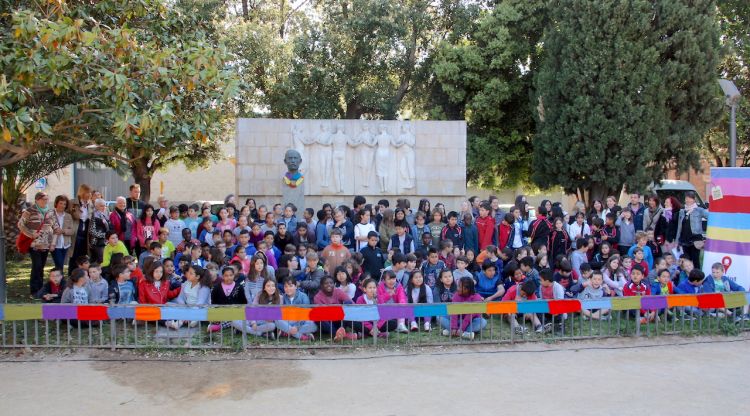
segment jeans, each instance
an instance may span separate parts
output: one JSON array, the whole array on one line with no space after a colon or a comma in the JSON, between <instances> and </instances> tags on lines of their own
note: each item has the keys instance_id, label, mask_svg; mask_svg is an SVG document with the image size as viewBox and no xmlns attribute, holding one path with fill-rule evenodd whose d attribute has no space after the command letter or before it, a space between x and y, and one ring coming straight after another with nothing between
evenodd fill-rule
<instances>
[{"instance_id":1,"label":"jeans","mask_svg":"<svg viewBox=\"0 0 750 416\"><path fill-rule=\"evenodd\" d=\"M486 319L479 317L474 317L468 327L462 332L478 332L485 328L487 324ZM440 316L437 318L441 327L441 328L451 330L450 321L450 317L444 316Z\"/></svg>"},{"instance_id":2,"label":"jeans","mask_svg":"<svg viewBox=\"0 0 750 416\"><path fill-rule=\"evenodd\" d=\"M269 332L275 331L276 326L273 322L261 321L256 321L256 329L253 329L251 321L245 321L239 320L232 322L232 327L242 332L252 335L258 336L262 336Z\"/></svg>"},{"instance_id":3,"label":"jeans","mask_svg":"<svg viewBox=\"0 0 750 416\"><path fill-rule=\"evenodd\" d=\"M55 265L55 268L59 269L62 271L64 266L65 260L66 255L68 250L66 249L61 249L57 248L52 251L52 255L53 261Z\"/></svg>"},{"instance_id":4,"label":"jeans","mask_svg":"<svg viewBox=\"0 0 750 416\"><path fill-rule=\"evenodd\" d=\"M293 321L277 320L275 322L276 328L285 333L289 334L292 327L297 327L297 333L289 336L299 339L303 335L313 333L317 330L317 326L314 322L310 321Z\"/></svg>"},{"instance_id":5,"label":"jeans","mask_svg":"<svg viewBox=\"0 0 750 416\"><path fill-rule=\"evenodd\" d=\"M30 276L30 294L35 295L42 288L44 281L44 269L49 251L47 250L37 250L31 247L30 254L32 264Z\"/></svg>"}]
</instances>

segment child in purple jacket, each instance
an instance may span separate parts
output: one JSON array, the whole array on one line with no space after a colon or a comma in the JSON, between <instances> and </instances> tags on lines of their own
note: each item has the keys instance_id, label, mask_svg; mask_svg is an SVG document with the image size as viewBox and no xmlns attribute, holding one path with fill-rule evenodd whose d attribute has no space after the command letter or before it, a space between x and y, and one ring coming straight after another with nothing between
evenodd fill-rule
<instances>
[{"instance_id":1,"label":"child in purple jacket","mask_svg":"<svg viewBox=\"0 0 750 416\"><path fill-rule=\"evenodd\" d=\"M450 318L450 330L446 329L442 331L444 336L460 336L465 339L474 340L475 332L479 332L486 327L487 321L483 318L481 314L466 314L462 315L452 315ZM462 277L459 281L457 293L452 298L452 303L473 302L483 302L482 298L475 290L475 283L473 279L469 277Z\"/></svg>"}]
</instances>

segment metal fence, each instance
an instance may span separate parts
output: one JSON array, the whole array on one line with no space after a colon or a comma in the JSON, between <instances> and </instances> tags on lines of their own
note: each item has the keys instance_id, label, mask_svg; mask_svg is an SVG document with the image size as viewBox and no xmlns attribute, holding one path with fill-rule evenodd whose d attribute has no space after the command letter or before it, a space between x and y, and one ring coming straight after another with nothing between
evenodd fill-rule
<instances>
[{"instance_id":1,"label":"metal fence","mask_svg":"<svg viewBox=\"0 0 750 416\"><path fill-rule=\"evenodd\" d=\"M427 346L477 343L491 344L600 338L672 335L734 335L750 329L747 292L721 294L608 298L590 301L566 300L440 304L308 306L218 306L193 307L170 305L110 305L10 304L0 305L0 347L86 348L131 349L188 348L202 349L299 348ZM407 328L406 332L397 331L401 322Z\"/></svg>"}]
</instances>

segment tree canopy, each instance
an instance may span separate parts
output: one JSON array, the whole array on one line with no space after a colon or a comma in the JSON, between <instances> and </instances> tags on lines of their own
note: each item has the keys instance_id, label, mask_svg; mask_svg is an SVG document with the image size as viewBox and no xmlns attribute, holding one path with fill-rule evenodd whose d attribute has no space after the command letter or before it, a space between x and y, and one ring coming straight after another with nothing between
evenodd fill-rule
<instances>
[{"instance_id":1,"label":"tree canopy","mask_svg":"<svg viewBox=\"0 0 750 416\"><path fill-rule=\"evenodd\" d=\"M49 2L44 4L16 2L11 14L3 15L4 31L0 47L2 63L0 85L0 109L3 113L2 126L4 140L0 146L0 160L6 165L23 158L47 145L59 146L87 154L110 157L128 164L137 182L144 186L144 198L148 198L150 178L155 170L179 160L194 164L204 164L219 151L219 142L225 138L227 112L223 108L233 97L236 86L235 76L227 67L229 53L212 36L213 22L206 19L207 13L191 13L198 3L179 1L169 4L161 0L119 1L110 0L102 2Z\"/></svg>"},{"instance_id":2,"label":"tree canopy","mask_svg":"<svg viewBox=\"0 0 750 416\"><path fill-rule=\"evenodd\" d=\"M533 180L542 187L558 185L584 199L599 199L610 194L618 194L624 185L627 189L642 191L653 181L661 178L668 167L683 171L690 167L700 169L698 148L703 136L716 122L720 108L716 70L719 58L718 47L719 32L715 17L715 2L708 0L689 2L675 2L668 0L636 0L629 2L613 0L564 0L551 10L552 25L544 37L545 56L535 78L536 94L541 103L537 134L534 139Z\"/></svg>"}]
</instances>

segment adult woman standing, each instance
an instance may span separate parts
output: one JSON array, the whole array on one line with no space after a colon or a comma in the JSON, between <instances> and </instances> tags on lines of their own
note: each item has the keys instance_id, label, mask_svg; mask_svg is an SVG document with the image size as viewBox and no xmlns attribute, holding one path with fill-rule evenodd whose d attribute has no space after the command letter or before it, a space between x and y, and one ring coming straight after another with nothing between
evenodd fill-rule
<instances>
[{"instance_id":1,"label":"adult woman standing","mask_svg":"<svg viewBox=\"0 0 750 416\"><path fill-rule=\"evenodd\" d=\"M42 192L38 192L35 196L34 201L34 205L24 210L18 223L19 232L32 239L30 247L30 254L32 265L30 276L30 294L32 297L40 290L43 285L43 269L45 264L50 250L54 248L53 244L56 234L60 234L60 226L54 215L54 211L48 208L48 197L46 193Z\"/></svg>"},{"instance_id":2,"label":"adult woman standing","mask_svg":"<svg viewBox=\"0 0 750 416\"><path fill-rule=\"evenodd\" d=\"M667 224L664 215L664 209L662 208L660 199L657 194L650 194L647 199L647 208L644 214L643 226L643 231L647 232L652 231L654 234L654 241L661 246L665 241Z\"/></svg>"},{"instance_id":3,"label":"adult woman standing","mask_svg":"<svg viewBox=\"0 0 750 416\"><path fill-rule=\"evenodd\" d=\"M64 195L58 195L54 201L54 214L60 228L55 231L53 243L50 248L55 266L62 271L64 266L65 260L71 246L71 240L74 235L76 230L72 216L67 210L69 202L68 198Z\"/></svg>"},{"instance_id":4,"label":"adult woman standing","mask_svg":"<svg viewBox=\"0 0 750 416\"><path fill-rule=\"evenodd\" d=\"M605 203L606 207L603 213L604 217L603 220L605 220L608 213L614 213L617 217L623 209L617 204L617 200L614 196L610 195L606 199Z\"/></svg>"},{"instance_id":5,"label":"adult woman standing","mask_svg":"<svg viewBox=\"0 0 750 416\"><path fill-rule=\"evenodd\" d=\"M76 260L80 257L88 254L88 242L89 230L94 211L94 205L92 199L92 190L87 184L81 184L78 189L77 197L69 201L68 208L72 219L75 232L71 240L72 252L70 256L69 267L69 273L76 268Z\"/></svg>"},{"instance_id":6,"label":"adult woman standing","mask_svg":"<svg viewBox=\"0 0 750 416\"><path fill-rule=\"evenodd\" d=\"M666 221L666 233L665 238L666 242L663 248L664 252L669 252L677 246L677 228L679 213L682 208L682 204L673 196L670 196L665 199L664 212L664 217Z\"/></svg>"},{"instance_id":7,"label":"adult woman standing","mask_svg":"<svg viewBox=\"0 0 750 416\"><path fill-rule=\"evenodd\" d=\"M100 198L95 200L94 204L95 210L93 214L89 231L89 246L91 254L91 262L101 263L103 260L103 251L106 244L106 232L110 230L111 226L109 218L109 214L107 209L106 202Z\"/></svg>"},{"instance_id":8,"label":"adult woman standing","mask_svg":"<svg viewBox=\"0 0 750 416\"><path fill-rule=\"evenodd\" d=\"M704 245L704 238L702 234L702 219L708 218L708 212L703 208L697 206L695 192L689 190L685 196L685 207L679 213L677 227L677 238L683 249L684 256L692 260L696 269L701 269L700 260L700 253Z\"/></svg>"}]
</instances>

